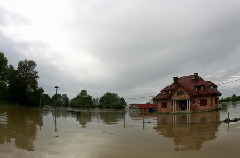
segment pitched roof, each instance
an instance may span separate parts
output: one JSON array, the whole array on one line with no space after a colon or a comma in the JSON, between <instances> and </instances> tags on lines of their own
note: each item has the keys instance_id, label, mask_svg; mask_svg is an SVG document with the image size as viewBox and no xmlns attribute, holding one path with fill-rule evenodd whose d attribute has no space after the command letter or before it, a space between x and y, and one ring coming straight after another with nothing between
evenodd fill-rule
<instances>
[{"instance_id":1,"label":"pitched roof","mask_svg":"<svg viewBox=\"0 0 240 158\"><path fill-rule=\"evenodd\" d=\"M178 87L182 87L188 91L191 96L210 95L214 95L219 96L222 94L216 89L217 87L217 85L210 81L206 81L201 78L197 73L193 74L195 75L185 76L178 78L177 82L170 85L161 90L161 92L155 97L154 98L155 100L164 99L168 99L171 97L171 93ZM201 87L203 87L203 90L199 89ZM196 92L196 88L198 88L198 90Z\"/></svg>"},{"instance_id":2,"label":"pitched roof","mask_svg":"<svg viewBox=\"0 0 240 158\"><path fill-rule=\"evenodd\" d=\"M134 104L129 107L130 109L132 106L136 106L142 109L148 109L153 108L157 108L157 104Z\"/></svg>"}]
</instances>

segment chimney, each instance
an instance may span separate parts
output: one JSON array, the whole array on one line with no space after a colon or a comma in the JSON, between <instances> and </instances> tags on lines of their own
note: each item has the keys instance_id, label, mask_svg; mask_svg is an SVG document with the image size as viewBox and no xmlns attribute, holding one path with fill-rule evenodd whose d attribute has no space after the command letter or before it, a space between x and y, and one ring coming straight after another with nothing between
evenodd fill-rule
<instances>
[{"instance_id":1,"label":"chimney","mask_svg":"<svg viewBox=\"0 0 240 158\"><path fill-rule=\"evenodd\" d=\"M175 85L178 84L178 77L173 77L174 83Z\"/></svg>"},{"instance_id":2,"label":"chimney","mask_svg":"<svg viewBox=\"0 0 240 158\"><path fill-rule=\"evenodd\" d=\"M198 73L194 73L194 76L197 78L198 77Z\"/></svg>"},{"instance_id":3,"label":"chimney","mask_svg":"<svg viewBox=\"0 0 240 158\"><path fill-rule=\"evenodd\" d=\"M196 81L197 82L199 78L198 75L198 73L194 73L193 81Z\"/></svg>"}]
</instances>

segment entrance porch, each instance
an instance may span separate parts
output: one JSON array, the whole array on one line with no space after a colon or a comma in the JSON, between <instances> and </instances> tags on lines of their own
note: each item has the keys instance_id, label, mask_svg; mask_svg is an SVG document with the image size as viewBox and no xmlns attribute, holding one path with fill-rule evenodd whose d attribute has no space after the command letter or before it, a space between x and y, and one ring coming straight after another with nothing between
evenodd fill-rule
<instances>
[{"instance_id":1,"label":"entrance porch","mask_svg":"<svg viewBox=\"0 0 240 158\"><path fill-rule=\"evenodd\" d=\"M172 103L173 108L171 109L173 109L172 112L179 112L184 111L182 112L187 111L185 112L190 111L191 111L191 106L190 99L186 99L188 100L173 100Z\"/></svg>"}]
</instances>

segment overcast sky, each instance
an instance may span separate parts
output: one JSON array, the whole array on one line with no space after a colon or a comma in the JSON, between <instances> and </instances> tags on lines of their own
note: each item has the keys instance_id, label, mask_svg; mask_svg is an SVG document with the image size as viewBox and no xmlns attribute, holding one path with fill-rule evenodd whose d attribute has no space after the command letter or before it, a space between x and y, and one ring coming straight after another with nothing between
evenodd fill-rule
<instances>
[{"instance_id":1,"label":"overcast sky","mask_svg":"<svg viewBox=\"0 0 240 158\"><path fill-rule=\"evenodd\" d=\"M66 93L71 98L77 95L82 89L86 89L92 97L100 97L107 92L116 92L130 103L146 103L150 98L138 98L157 95L159 91L172 82L172 76L186 76L198 72L200 76L217 84L223 82L235 80L240 78L240 0L128 0L12 0L0 0L0 51L4 52L10 63L16 67L18 61L26 59L36 61L40 78L39 85L51 96L55 91L54 86L58 84L60 93ZM240 81L223 85L219 87L220 92L225 96L235 93L240 96ZM137 98L139 99L127 99L128 98Z\"/></svg>"}]
</instances>

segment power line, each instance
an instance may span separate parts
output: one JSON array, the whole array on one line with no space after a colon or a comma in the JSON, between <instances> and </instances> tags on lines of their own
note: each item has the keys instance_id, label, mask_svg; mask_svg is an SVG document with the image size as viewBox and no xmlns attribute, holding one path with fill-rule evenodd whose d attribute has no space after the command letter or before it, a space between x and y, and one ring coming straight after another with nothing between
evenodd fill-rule
<instances>
[{"instance_id":1,"label":"power line","mask_svg":"<svg viewBox=\"0 0 240 158\"><path fill-rule=\"evenodd\" d=\"M137 99L142 98L140 99L148 98L152 98L156 96L150 96L144 97L140 96L142 97L137 97L125 98L128 99Z\"/></svg>"},{"instance_id":2,"label":"power line","mask_svg":"<svg viewBox=\"0 0 240 158\"><path fill-rule=\"evenodd\" d=\"M228 81L217 84L219 86L226 84L228 84L234 82L240 81L240 79L235 79L237 80Z\"/></svg>"}]
</instances>

